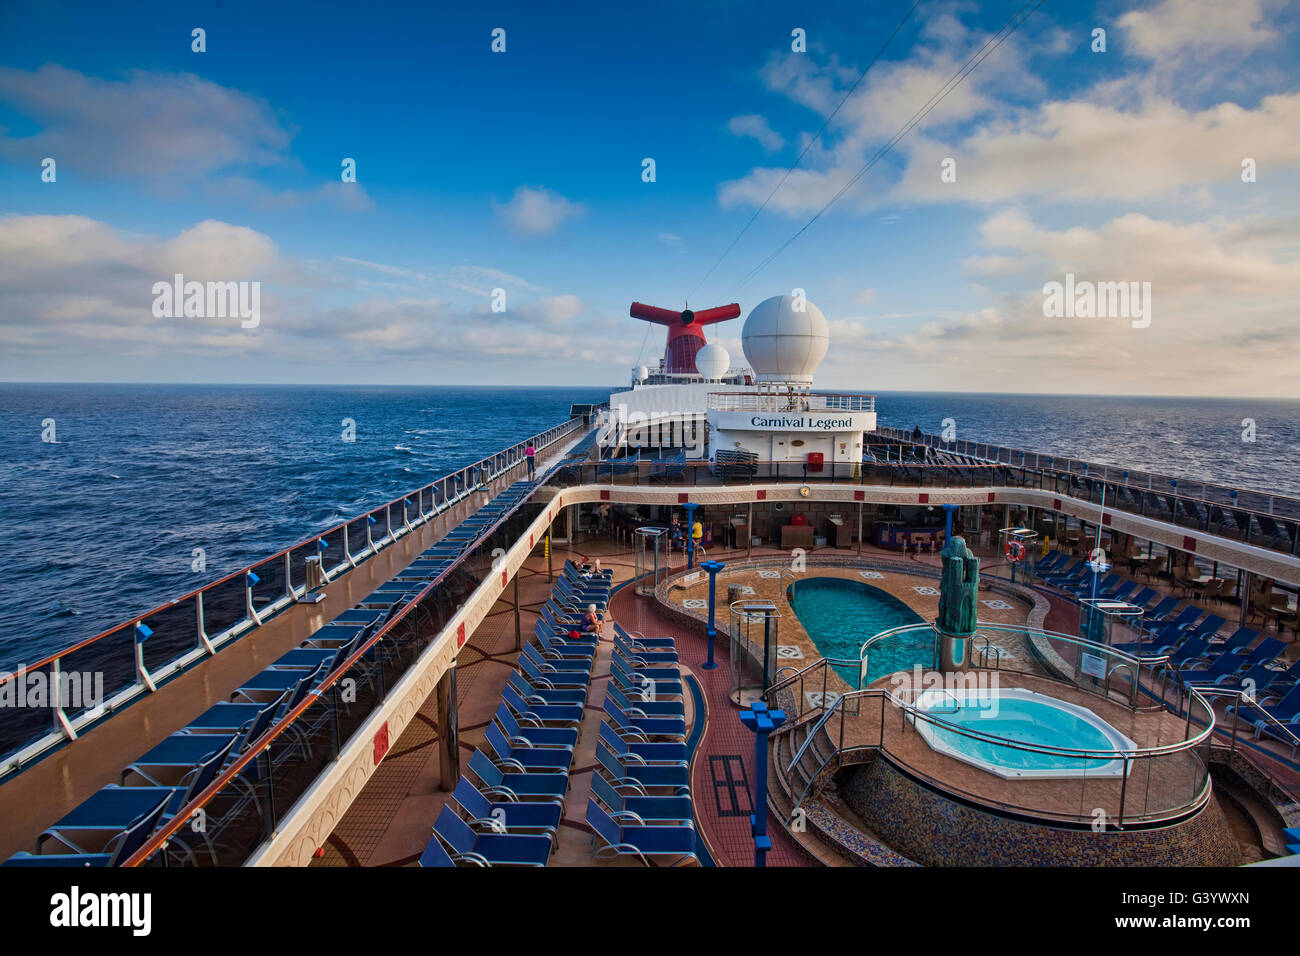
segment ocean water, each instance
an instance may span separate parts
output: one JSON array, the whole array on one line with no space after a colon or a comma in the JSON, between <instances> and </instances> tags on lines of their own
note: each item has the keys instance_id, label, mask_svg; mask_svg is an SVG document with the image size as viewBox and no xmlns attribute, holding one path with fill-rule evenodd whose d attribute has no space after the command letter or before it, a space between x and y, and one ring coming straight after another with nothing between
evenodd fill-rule
<instances>
[{"instance_id":1,"label":"ocean water","mask_svg":"<svg viewBox=\"0 0 1300 956\"><path fill-rule=\"evenodd\" d=\"M0 392L0 669L29 662L234 570L564 420L570 403L607 400L607 388L453 388L3 384ZM943 418L954 418L958 436L1300 496L1300 402L912 394L879 395L880 424L940 432ZM1256 442L1241 441L1242 418L1256 420ZM191 571L193 548L205 550L207 566L202 574ZM356 420L356 443L341 441L343 418ZM53 419L57 444L41 441L45 419Z\"/></svg>"},{"instance_id":2,"label":"ocean water","mask_svg":"<svg viewBox=\"0 0 1300 956\"><path fill-rule=\"evenodd\" d=\"M29 662L206 583L565 420L571 403L607 400L608 390L573 388L470 389L464 388L62 385L0 384L0 670ZM356 442L342 441L344 418L356 421ZM43 421L53 419L57 445L42 441ZM194 548L205 549L206 571L192 571Z\"/></svg>"},{"instance_id":3,"label":"ocean water","mask_svg":"<svg viewBox=\"0 0 1300 956\"><path fill-rule=\"evenodd\" d=\"M879 425L910 430L917 424L929 434L942 434L944 418L953 418L957 439L988 442L1051 455L1069 457L1254 490L1300 496L1300 400L925 394L921 393L881 393L877 403ZM1254 441L1242 440L1247 418L1254 423Z\"/></svg>"}]
</instances>

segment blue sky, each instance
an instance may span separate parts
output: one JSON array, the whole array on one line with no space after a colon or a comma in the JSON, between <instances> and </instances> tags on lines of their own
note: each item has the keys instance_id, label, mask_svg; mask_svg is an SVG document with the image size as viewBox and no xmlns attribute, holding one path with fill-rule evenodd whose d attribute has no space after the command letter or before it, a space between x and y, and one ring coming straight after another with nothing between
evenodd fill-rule
<instances>
[{"instance_id":1,"label":"blue sky","mask_svg":"<svg viewBox=\"0 0 1300 956\"><path fill-rule=\"evenodd\" d=\"M507 5L244 4L8 3L0 11L0 374L10 380L236 381L479 384L616 383L661 352L663 334L626 317L631 300L698 308L737 300L746 312L764 298L802 288L831 321L832 350L817 383L832 387L1300 396L1280 347L1294 340L1300 276L1300 211L1296 202L1300 107L1296 3L1266 0L1046 3L833 208L751 281L740 281L812 216L1022 4L924 1L739 243L701 286L705 274L837 105L912 3L715 3ZM1043 285L1069 272L1098 281L1152 282L1153 323L1139 330L1121 318L1065 321L1042 316ZM151 284L178 271L195 280L261 282L260 323L153 316ZM741 321L717 331L738 362ZM357 183L339 181L343 157L357 160ZM41 182L42 158L56 159L57 181ZM192 28L206 29L206 53L191 51ZM956 160L957 182L940 181L942 159ZM1242 158L1256 160L1257 181L1241 182ZM490 311L492 289L506 290L506 312ZM791 51L792 29L806 31L807 52ZM506 52L489 49L495 27L506 30ZM656 182L641 181L643 158L655 159ZM1106 29L1107 51L1091 50L1095 27Z\"/></svg>"}]
</instances>

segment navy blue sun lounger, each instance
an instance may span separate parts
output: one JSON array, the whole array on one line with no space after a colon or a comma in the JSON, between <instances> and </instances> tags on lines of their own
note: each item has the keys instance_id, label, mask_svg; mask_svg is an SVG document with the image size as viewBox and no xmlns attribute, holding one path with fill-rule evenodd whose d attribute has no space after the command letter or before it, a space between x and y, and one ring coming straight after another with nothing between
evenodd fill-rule
<instances>
[{"instance_id":1,"label":"navy blue sun lounger","mask_svg":"<svg viewBox=\"0 0 1300 956\"><path fill-rule=\"evenodd\" d=\"M463 860L489 866L545 866L551 853L552 841L548 836L539 835L488 833L476 832L455 814L451 807L445 805L433 827L434 839L441 839L449 850L452 861Z\"/></svg>"},{"instance_id":2,"label":"navy blue sun lounger","mask_svg":"<svg viewBox=\"0 0 1300 956\"><path fill-rule=\"evenodd\" d=\"M603 845L594 851L594 855L633 855L649 866L651 856L670 856L676 858L674 865L689 860L697 862L695 829L688 825L644 825L635 814L625 811L616 820L589 797L586 818L594 833L593 841L599 839Z\"/></svg>"}]
</instances>

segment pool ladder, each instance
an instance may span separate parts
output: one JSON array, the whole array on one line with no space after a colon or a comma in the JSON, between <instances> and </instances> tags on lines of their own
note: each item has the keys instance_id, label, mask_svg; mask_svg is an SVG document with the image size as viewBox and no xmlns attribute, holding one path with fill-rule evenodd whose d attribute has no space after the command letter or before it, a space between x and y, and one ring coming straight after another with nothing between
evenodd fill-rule
<instances>
[{"instance_id":1,"label":"pool ladder","mask_svg":"<svg viewBox=\"0 0 1300 956\"><path fill-rule=\"evenodd\" d=\"M987 668L989 655L993 654L995 670L1000 670L1000 665L1002 654L1002 650L1000 646L991 643L988 635L982 635L977 639L983 643L979 645L980 663L980 668Z\"/></svg>"},{"instance_id":2,"label":"pool ladder","mask_svg":"<svg viewBox=\"0 0 1300 956\"><path fill-rule=\"evenodd\" d=\"M926 708L925 712L930 715L945 714L953 714L957 713L961 710L962 704L959 698L949 690L944 689L940 692L952 700L951 706L947 705L943 707Z\"/></svg>"}]
</instances>

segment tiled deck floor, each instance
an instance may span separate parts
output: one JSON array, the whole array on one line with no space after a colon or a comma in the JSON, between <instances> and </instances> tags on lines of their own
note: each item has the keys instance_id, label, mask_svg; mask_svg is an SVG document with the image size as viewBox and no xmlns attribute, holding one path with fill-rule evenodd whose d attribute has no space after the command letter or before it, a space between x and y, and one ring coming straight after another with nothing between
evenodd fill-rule
<instances>
[{"instance_id":1,"label":"tiled deck floor","mask_svg":"<svg viewBox=\"0 0 1300 956\"><path fill-rule=\"evenodd\" d=\"M637 597L630 587L620 590L611 604L612 616L627 628L651 636L675 636L682 669L699 680L708 709L706 729L692 768L692 789L698 825L717 864L727 866L752 866L753 848L748 819L754 772L754 737L743 727L729 698L730 674L725 641L716 648L717 670L703 670L706 653L704 637L669 620L650 599ZM449 795L440 790L435 701L431 698L397 741L392 750L329 839L316 866L411 865L430 837L432 823ZM462 767L482 737L516 657L512 605L501 600L467 643L460 657L458 679ZM572 783L552 865L590 865L590 830L583 821L608 668L609 640L602 644L573 766ZM525 642L530 638L538 610L550 592L545 557L533 555L520 573L521 627ZM566 557L597 556L619 583L632 578L632 556L621 544L597 538L552 555L557 569ZM813 865L770 815L767 829L774 842L767 862L775 867ZM913 593L908 575L889 575L882 583L924 615L933 613L933 597ZM1046 627L1068 633L1077 632L1077 606L1054 596ZM751 552L711 549L708 557L726 562L788 553L758 547ZM1264 757L1254 756L1283 782L1290 781L1300 794L1300 772ZM899 560L900 554L866 546L863 553ZM939 557L926 554L907 559L937 566ZM950 760L963 772L994 780L988 775ZM1076 782L1063 803L1079 803ZM673 567L681 567L686 559L679 552L669 558ZM1023 620L1023 605L1002 613ZM1096 791L1090 782L1087 800L1095 807ZM817 549L815 553L850 555L854 552ZM918 752L914 759L947 759ZM866 582L881 587L881 579Z\"/></svg>"}]
</instances>

